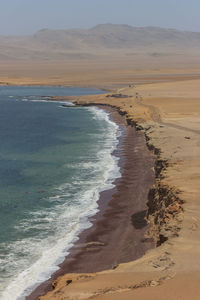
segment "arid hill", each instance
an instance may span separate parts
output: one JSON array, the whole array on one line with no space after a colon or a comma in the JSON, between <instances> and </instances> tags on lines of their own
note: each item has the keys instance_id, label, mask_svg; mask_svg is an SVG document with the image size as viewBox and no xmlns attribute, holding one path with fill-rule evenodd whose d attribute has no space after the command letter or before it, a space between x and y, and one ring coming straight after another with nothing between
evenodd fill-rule
<instances>
[{"instance_id":1,"label":"arid hill","mask_svg":"<svg viewBox=\"0 0 200 300\"><path fill-rule=\"evenodd\" d=\"M166 29L154 27L135 27L124 25L102 24L87 30L80 29L62 30L58 30L42 29L33 35L27 36L0 36L0 61L15 60L51 60L80 59L94 58L100 55L104 55L112 53L120 53L124 55L131 55L135 53L140 53L149 54L155 57L173 53L179 53L190 52L197 53L200 49L200 33L196 32L181 31L173 29Z\"/></svg>"}]
</instances>

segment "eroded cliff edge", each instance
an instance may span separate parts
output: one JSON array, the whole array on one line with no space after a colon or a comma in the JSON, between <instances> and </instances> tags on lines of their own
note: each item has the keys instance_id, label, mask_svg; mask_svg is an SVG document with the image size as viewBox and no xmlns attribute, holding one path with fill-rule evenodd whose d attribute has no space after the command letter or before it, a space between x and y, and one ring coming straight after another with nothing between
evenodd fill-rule
<instances>
[{"instance_id":1,"label":"eroded cliff edge","mask_svg":"<svg viewBox=\"0 0 200 300\"><path fill-rule=\"evenodd\" d=\"M141 120L138 121L138 116L134 118L129 114L129 109L123 107L110 104L106 102L87 102L83 100L74 101L75 106L93 106L98 105L99 107L104 106L110 106L117 109L118 113L121 115L126 116L127 125L134 127L137 131L141 131L145 136L147 148L155 155L155 164L154 168L155 178L155 183L149 191L147 206L146 219L150 227L146 234L146 238L153 239L157 247L159 246L169 239L177 236L181 228L181 215L179 214L183 212L183 201L180 196L181 191L178 190L175 186L171 186L164 181L169 163L169 158L166 158L161 148L156 143L151 135L154 129L155 125ZM109 94L105 95L105 98L112 98L127 102L127 99L134 101L138 101L136 105L140 105L139 98L141 101L141 96L136 91L135 95L135 99L128 99L132 97L121 93ZM130 109L134 111L135 104L129 106ZM161 120L160 114L157 120ZM160 128L163 128L163 125L159 125Z\"/></svg>"},{"instance_id":2,"label":"eroded cliff edge","mask_svg":"<svg viewBox=\"0 0 200 300\"><path fill-rule=\"evenodd\" d=\"M144 132L149 149L156 155L155 173L156 177L156 182L149 192L148 211L147 218L152 225L146 237L153 237L157 243L158 248L148 251L141 259L128 263L119 265L116 269L92 274L67 274L54 282L55 287L54 291L41 298L42 299L84 299L133 299L160 299L169 299L173 298L188 299L197 299L200 295L198 286L200 265L199 260L200 247L199 242L200 204L198 200L200 193L199 183L200 176L199 172L200 162L200 133L199 129L200 119L200 111L199 80L185 82L155 84L119 90L114 94L84 97L77 99L70 99L81 105L107 104L118 108L119 112L126 115L128 124Z\"/></svg>"}]
</instances>

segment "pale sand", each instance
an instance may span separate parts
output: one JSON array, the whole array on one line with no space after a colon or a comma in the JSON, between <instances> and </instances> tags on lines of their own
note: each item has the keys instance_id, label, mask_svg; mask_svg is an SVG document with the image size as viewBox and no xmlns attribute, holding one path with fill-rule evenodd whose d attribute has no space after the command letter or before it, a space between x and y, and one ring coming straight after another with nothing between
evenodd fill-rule
<instances>
[{"instance_id":1,"label":"pale sand","mask_svg":"<svg viewBox=\"0 0 200 300\"><path fill-rule=\"evenodd\" d=\"M162 225L162 215L156 224L154 223L148 235L158 238L158 232L170 238L159 247L149 251L142 258L132 262L120 265L115 269L93 274L68 274L58 279L54 290L40 299L141 299L177 299L185 300L192 299L200 299L200 290L199 286L200 272L200 183L200 79L175 82L151 84L121 89L120 93L133 97L120 99L107 97L103 95L85 97L79 97L79 103L93 102L100 103L108 103L119 107L123 110L128 112L128 117L138 122L143 128L150 139L149 143L162 150L161 151L160 159L168 161L168 167L163 172L165 178L158 178L157 185L172 187L174 191L180 191L179 198L185 202L183 206L185 212L181 211L179 204L170 208L173 215L169 214L169 207L164 209L164 221ZM154 216L150 216L150 221L154 222ZM70 284L66 284L67 280L73 280Z\"/></svg>"},{"instance_id":2,"label":"pale sand","mask_svg":"<svg viewBox=\"0 0 200 300\"><path fill-rule=\"evenodd\" d=\"M121 87L125 87L130 84L139 84L169 81L175 81L193 79L200 79L200 60L199 56L192 55L187 57L186 55L169 55L153 58L151 56L139 54L130 55L103 54L97 58L93 59L60 61L54 62L42 62L34 61L33 63L21 61L9 63L0 61L0 85L8 84L15 85L61 85L66 86L95 87L103 89L114 89Z\"/></svg>"},{"instance_id":3,"label":"pale sand","mask_svg":"<svg viewBox=\"0 0 200 300\"><path fill-rule=\"evenodd\" d=\"M153 300L157 299L176 300L200 299L200 290L199 286L200 274L200 178L200 85L199 74L200 66L199 57L186 57L180 55L168 58L156 59L135 55L124 58L105 57L100 61L93 61L77 62L73 61L62 63L0 63L0 84L15 84L19 85L32 84L66 85L105 88L115 90L119 88L119 92L133 97L124 99L108 98L103 95L96 96L80 97L79 101L86 102L109 103L119 107L123 110L128 112L128 116L142 125L150 139L149 143L162 150L160 159L168 161L168 167L163 172L165 177L157 182L180 191L179 197L185 202L183 206L184 212L177 206L170 208L175 211L174 218L170 218L168 211L164 215L164 224L159 228L161 218L148 234L157 238L159 230L169 236L169 240L156 249L150 251L139 260L121 265L114 270L93 274L68 274L58 280L56 288L42 299L141 299ZM126 88L130 84L137 84L135 88ZM67 279L74 280L66 286ZM149 220L154 221L154 216Z\"/></svg>"}]
</instances>

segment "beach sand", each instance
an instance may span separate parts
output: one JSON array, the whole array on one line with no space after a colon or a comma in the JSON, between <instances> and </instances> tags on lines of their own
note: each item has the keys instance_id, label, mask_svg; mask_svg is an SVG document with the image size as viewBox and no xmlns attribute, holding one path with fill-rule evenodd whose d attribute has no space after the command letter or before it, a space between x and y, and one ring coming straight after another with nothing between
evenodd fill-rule
<instances>
[{"instance_id":1,"label":"beach sand","mask_svg":"<svg viewBox=\"0 0 200 300\"><path fill-rule=\"evenodd\" d=\"M38 296L52 289L51 282L59 276L68 273L86 273L96 272L108 269L115 269L120 263L132 261L142 256L148 249L156 247L153 239L145 239L144 235L148 227L145 218L147 209L148 193L150 188L154 182L154 174L153 170L154 162L154 157L148 150L143 133L136 131L134 127L127 126L126 117L120 115L116 109L105 106L100 107L110 113L113 120L120 126L122 133L118 147L114 154L120 157L119 164L121 168L122 177L117 179L115 183L116 187L111 190L102 192L99 201L99 213L91 219L93 226L81 234L78 241L71 250L70 254L60 266L60 270L53 274L52 278L37 288L27 299L37 299Z\"/></svg>"},{"instance_id":2,"label":"beach sand","mask_svg":"<svg viewBox=\"0 0 200 300\"><path fill-rule=\"evenodd\" d=\"M108 104L118 107L121 113L125 112L129 124L135 126L140 133L145 135L148 146L157 158L155 162L155 169L156 181L150 192L148 204L149 208L148 219L151 225L147 233L148 239L153 239L160 246L150 250L139 259L126 263L122 263L114 269L109 269L102 272L65 274L53 282L54 289L40 299L149 299L200 299L199 285L200 269L199 261L200 253L200 231L199 227L200 213L199 203L200 188L199 184L200 176L200 98L199 88L200 80L188 80L176 82L149 84L126 88L119 91L123 96L118 97L110 93L109 98L105 95L79 97L76 101L82 105L89 103Z\"/></svg>"},{"instance_id":3,"label":"beach sand","mask_svg":"<svg viewBox=\"0 0 200 300\"><path fill-rule=\"evenodd\" d=\"M95 87L112 91L109 95L86 96L67 99L75 101L81 105L88 103L110 105L117 107L126 117L129 125L137 128L137 134L141 135L144 144L144 136L150 152L147 157L155 156L155 181L150 188L148 200L148 218L149 226L146 231L146 238L159 246L148 250L143 256L135 260L131 256L129 250L127 257L128 262L117 264L102 271L96 272L88 268L85 273L77 273L77 269L83 270L81 265L74 265L75 273L67 273L53 281L54 289L40 299L116 299L153 300L157 299L172 300L195 300L200 299L199 279L200 274L200 184L200 95L199 58L193 56L177 55L158 58L134 56L124 58L108 57L101 61L97 61L58 63L29 63L1 64L0 84L45 84ZM109 256L115 253L118 243L110 248ZM126 239L123 248L124 254L128 250L129 244ZM107 240L113 241L109 231L107 236ZM118 213L118 221L121 227L121 215ZM139 158L144 149L136 154ZM146 157L140 168L144 168ZM134 230L133 226L129 224L129 230ZM131 152L135 155L134 145ZM102 246L98 245L98 253ZM122 233L119 240L123 239ZM107 257L103 256L103 262Z\"/></svg>"},{"instance_id":4,"label":"beach sand","mask_svg":"<svg viewBox=\"0 0 200 300\"><path fill-rule=\"evenodd\" d=\"M82 60L75 59L49 62L41 61L36 61L32 62L28 61L15 61L8 62L4 61L0 61L0 85L52 85L65 86L86 87L110 90L115 90L119 88L126 87L130 84L137 84L135 85L150 83L174 82L191 79L200 79L200 62L199 55L179 54L170 54L158 57L152 57L151 55L138 53L134 55L120 54L110 54L106 53L100 57Z\"/></svg>"}]
</instances>

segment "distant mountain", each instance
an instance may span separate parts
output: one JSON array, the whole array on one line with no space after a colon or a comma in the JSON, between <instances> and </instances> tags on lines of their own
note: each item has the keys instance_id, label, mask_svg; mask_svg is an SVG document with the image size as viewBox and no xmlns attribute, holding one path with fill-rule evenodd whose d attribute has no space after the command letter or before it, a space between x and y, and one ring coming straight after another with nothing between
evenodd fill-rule
<instances>
[{"instance_id":1,"label":"distant mountain","mask_svg":"<svg viewBox=\"0 0 200 300\"><path fill-rule=\"evenodd\" d=\"M30 36L0 36L0 60L30 59L49 60L66 59L71 57L74 58L85 58L100 54L114 51L122 51L149 52L160 51L171 52L200 50L200 33L196 32L181 31L173 29L167 29L155 27L135 27L125 25L101 24L87 30L80 29L62 30L57 30L43 29Z\"/></svg>"}]
</instances>

